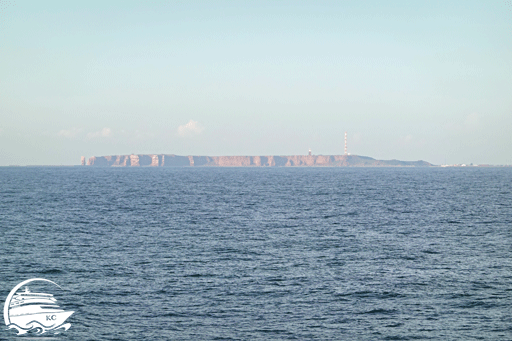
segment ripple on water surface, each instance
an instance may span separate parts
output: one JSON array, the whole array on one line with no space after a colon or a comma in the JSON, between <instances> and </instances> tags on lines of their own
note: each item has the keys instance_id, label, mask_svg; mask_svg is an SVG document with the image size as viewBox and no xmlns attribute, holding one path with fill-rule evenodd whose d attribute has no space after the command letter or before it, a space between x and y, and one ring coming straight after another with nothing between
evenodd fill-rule
<instances>
[{"instance_id":1,"label":"ripple on water surface","mask_svg":"<svg viewBox=\"0 0 512 341\"><path fill-rule=\"evenodd\" d=\"M86 340L169 339L250 340L321 339L325 340L512 339L512 257L512 194L512 170L503 168L475 169L351 168L80 168L0 168L0 266L3 297L23 279L38 277L48 278L65 288L61 300L67 309L76 311L69 321L73 326L60 337ZM11 337L10 331L0 331L1 338Z\"/></svg>"}]
</instances>

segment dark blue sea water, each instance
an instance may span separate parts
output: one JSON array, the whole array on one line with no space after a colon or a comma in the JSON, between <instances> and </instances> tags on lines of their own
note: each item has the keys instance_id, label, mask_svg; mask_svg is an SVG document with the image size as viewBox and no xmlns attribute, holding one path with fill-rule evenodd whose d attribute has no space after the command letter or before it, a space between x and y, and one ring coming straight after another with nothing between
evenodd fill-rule
<instances>
[{"instance_id":1,"label":"dark blue sea water","mask_svg":"<svg viewBox=\"0 0 512 341\"><path fill-rule=\"evenodd\" d=\"M54 293L64 309L76 311L69 319L71 329L53 338L80 340L512 340L512 168L423 169L415 168L174 168L0 167L0 296L2 304L14 285L31 278L48 278L63 287ZM21 339L3 326L0 331L0 339Z\"/></svg>"}]
</instances>

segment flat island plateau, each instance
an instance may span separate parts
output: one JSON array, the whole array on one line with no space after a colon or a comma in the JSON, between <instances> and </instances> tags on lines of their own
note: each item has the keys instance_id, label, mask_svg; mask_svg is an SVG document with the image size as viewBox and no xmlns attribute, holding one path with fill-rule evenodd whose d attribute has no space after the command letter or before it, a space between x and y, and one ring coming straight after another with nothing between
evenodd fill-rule
<instances>
[{"instance_id":1,"label":"flat island plateau","mask_svg":"<svg viewBox=\"0 0 512 341\"><path fill-rule=\"evenodd\" d=\"M370 157L354 155L301 155L279 156L182 156L171 154L134 154L130 155L94 156L88 159L87 166L120 167L146 166L161 167L196 167L200 166L221 167L428 167L435 166L425 161L376 160ZM85 158L82 156L82 165L85 165Z\"/></svg>"}]
</instances>

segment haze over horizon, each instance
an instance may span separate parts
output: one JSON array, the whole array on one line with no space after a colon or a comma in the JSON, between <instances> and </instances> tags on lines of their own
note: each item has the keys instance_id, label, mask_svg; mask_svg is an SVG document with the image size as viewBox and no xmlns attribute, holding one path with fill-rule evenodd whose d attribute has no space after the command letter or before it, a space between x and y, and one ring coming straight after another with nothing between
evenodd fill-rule
<instances>
[{"instance_id":1,"label":"haze over horizon","mask_svg":"<svg viewBox=\"0 0 512 341\"><path fill-rule=\"evenodd\" d=\"M222 155L305 155L311 147L313 154L343 155L344 131L348 131L348 152L377 159L422 160L434 163L512 164L512 6L511 1L367 1L349 2L327 1L246 1L242 2L90 1L85 2L0 0L0 165L34 165L79 164L81 156L133 154Z\"/></svg>"}]
</instances>

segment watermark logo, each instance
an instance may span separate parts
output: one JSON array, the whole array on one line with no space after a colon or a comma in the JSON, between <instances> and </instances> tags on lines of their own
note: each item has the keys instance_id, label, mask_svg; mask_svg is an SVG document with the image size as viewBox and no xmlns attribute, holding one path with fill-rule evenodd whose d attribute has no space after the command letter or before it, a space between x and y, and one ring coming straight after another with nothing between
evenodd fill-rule
<instances>
[{"instance_id":1,"label":"watermark logo","mask_svg":"<svg viewBox=\"0 0 512 341\"><path fill-rule=\"evenodd\" d=\"M31 292L28 286L29 283L39 281L50 283L62 289L59 285L49 280L41 278L34 278L22 282L15 286L8 295L4 305L4 320L8 329L17 329L19 335L30 333L41 334L48 332L52 332L56 334L69 329L71 324L65 322L75 311L66 311L60 308L57 304L57 300L50 294L39 292ZM23 286L24 290L20 290Z\"/></svg>"}]
</instances>

